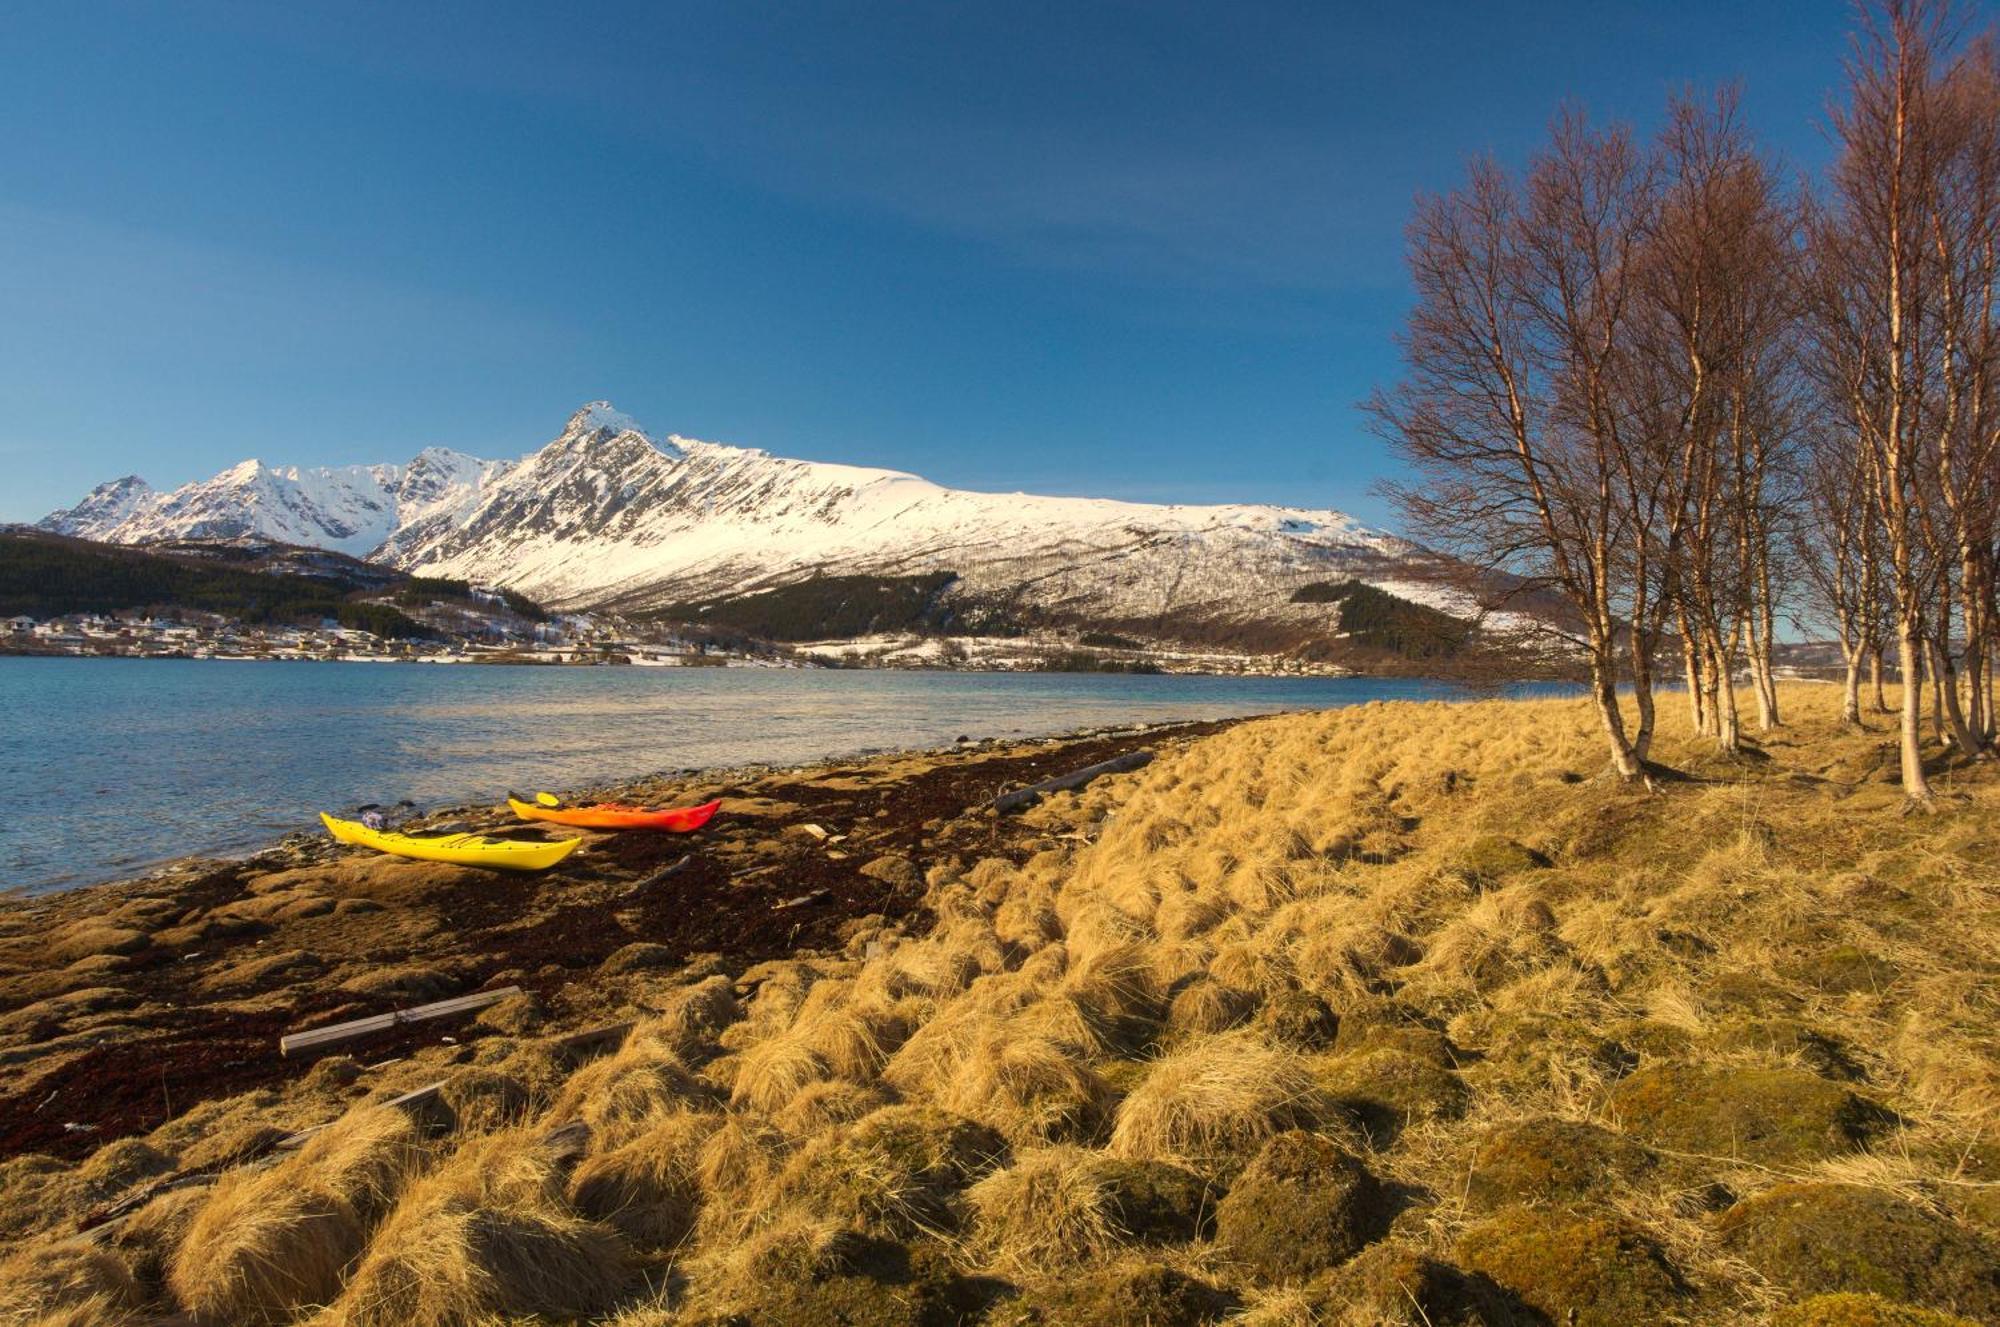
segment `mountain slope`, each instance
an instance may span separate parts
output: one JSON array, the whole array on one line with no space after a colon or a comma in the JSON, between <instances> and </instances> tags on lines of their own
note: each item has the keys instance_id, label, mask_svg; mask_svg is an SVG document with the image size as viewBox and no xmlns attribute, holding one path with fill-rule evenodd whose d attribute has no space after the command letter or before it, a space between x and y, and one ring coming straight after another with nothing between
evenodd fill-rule
<instances>
[{"instance_id":1,"label":"mountain slope","mask_svg":"<svg viewBox=\"0 0 2000 1327\"><path fill-rule=\"evenodd\" d=\"M1256 652L1289 650L1302 634L1325 633L1329 609L1292 600L1301 585L1353 579L1441 607L1459 607L1453 596L1426 583L1435 560L1407 541L1362 526L1340 512L1261 505L1169 505L953 490L903 472L775 458L759 450L673 437L660 442L600 401L576 412L556 439L517 462L494 462L434 448L404 465L299 470L246 462L212 479L160 494L135 479L117 481L42 522L45 529L117 542L249 534L353 552L414 572L505 584L553 605L641 612L832 576L954 576L949 595L1039 627L1109 626L1157 639L1235 640Z\"/></svg>"}]
</instances>

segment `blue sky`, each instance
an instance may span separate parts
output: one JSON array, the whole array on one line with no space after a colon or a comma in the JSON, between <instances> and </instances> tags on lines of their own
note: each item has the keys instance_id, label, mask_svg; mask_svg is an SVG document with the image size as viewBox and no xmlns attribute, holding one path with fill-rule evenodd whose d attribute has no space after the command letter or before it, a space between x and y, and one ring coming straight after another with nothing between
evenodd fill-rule
<instances>
[{"instance_id":1,"label":"blue sky","mask_svg":"<svg viewBox=\"0 0 2000 1327\"><path fill-rule=\"evenodd\" d=\"M273 464L399 460L430 444L515 456L548 439L583 400L608 397L652 429L764 447L780 454L911 469L952 485L1189 501L1258 500L1333 506L1387 520L1370 488L1390 467L1354 405L1397 370L1392 338L1406 305L1399 234L1415 192L1453 185L1471 154L1520 159L1563 99L1648 126L1672 88L1741 78L1750 122L1798 170L1818 167L1849 14L1843 3L1087 4L118 4L71 0L0 12L0 464L0 520L33 519L117 474L177 485L253 455Z\"/></svg>"}]
</instances>

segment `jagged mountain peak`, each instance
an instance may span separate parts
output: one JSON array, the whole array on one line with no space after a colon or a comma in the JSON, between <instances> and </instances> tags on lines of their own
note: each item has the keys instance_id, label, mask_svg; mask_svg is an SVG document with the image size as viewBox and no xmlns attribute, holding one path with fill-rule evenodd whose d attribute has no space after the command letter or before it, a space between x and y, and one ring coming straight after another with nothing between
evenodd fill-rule
<instances>
[{"instance_id":1,"label":"jagged mountain peak","mask_svg":"<svg viewBox=\"0 0 2000 1327\"><path fill-rule=\"evenodd\" d=\"M636 420L615 408L608 400L598 400L587 403L571 416L564 433L609 431L614 434L628 432L643 432Z\"/></svg>"},{"instance_id":2,"label":"jagged mountain peak","mask_svg":"<svg viewBox=\"0 0 2000 1327\"><path fill-rule=\"evenodd\" d=\"M654 454L673 460L683 459L684 453L677 440L656 441L632 418L602 400L587 404L572 415L560 435L528 458L523 463L547 465L559 461L565 464L586 460L615 467L645 462Z\"/></svg>"}]
</instances>

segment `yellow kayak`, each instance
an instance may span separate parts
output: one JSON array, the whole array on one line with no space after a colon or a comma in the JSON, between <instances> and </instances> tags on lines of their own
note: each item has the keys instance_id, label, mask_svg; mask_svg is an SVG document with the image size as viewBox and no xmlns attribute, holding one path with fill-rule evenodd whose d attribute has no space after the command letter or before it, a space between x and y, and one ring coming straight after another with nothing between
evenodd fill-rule
<instances>
[{"instance_id":1,"label":"yellow kayak","mask_svg":"<svg viewBox=\"0 0 2000 1327\"><path fill-rule=\"evenodd\" d=\"M344 820L322 813L320 817L334 840L410 858L509 870L543 870L556 865L581 845L581 838L551 841L516 841L490 838L468 833L420 836L372 829L358 822Z\"/></svg>"}]
</instances>

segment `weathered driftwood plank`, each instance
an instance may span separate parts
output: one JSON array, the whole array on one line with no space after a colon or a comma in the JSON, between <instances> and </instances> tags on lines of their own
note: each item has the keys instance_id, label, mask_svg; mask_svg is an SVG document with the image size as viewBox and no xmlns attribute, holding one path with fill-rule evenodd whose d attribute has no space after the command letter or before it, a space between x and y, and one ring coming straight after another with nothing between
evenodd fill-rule
<instances>
[{"instance_id":1,"label":"weathered driftwood plank","mask_svg":"<svg viewBox=\"0 0 2000 1327\"><path fill-rule=\"evenodd\" d=\"M407 1024L479 1010L522 992L519 986L510 986L492 991L487 991L306 1031L288 1034L280 1038L280 1053L288 1056L297 1051L332 1044Z\"/></svg>"},{"instance_id":2,"label":"weathered driftwood plank","mask_svg":"<svg viewBox=\"0 0 2000 1327\"><path fill-rule=\"evenodd\" d=\"M198 1171L170 1175L116 1202L88 1213L78 1221L78 1231L99 1242L107 1239L128 1216L163 1193L188 1187L212 1185L219 1179L223 1167L217 1166Z\"/></svg>"},{"instance_id":3,"label":"weathered driftwood plank","mask_svg":"<svg viewBox=\"0 0 2000 1327\"><path fill-rule=\"evenodd\" d=\"M1124 754L1026 787L1004 793L995 798L992 804L996 813L1002 814L1027 808L1048 793L1079 788L1104 775L1134 771L1143 767L1154 758L1151 750L1142 749Z\"/></svg>"},{"instance_id":4,"label":"weathered driftwood plank","mask_svg":"<svg viewBox=\"0 0 2000 1327\"><path fill-rule=\"evenodd\" d=\"M631 1020L592 1028L561 1036L554 1040L550 1047L557 1053L565 1057L581 1057L604 1046L621 1041L636 1026Z\"/></svg>"}]
</instances>

